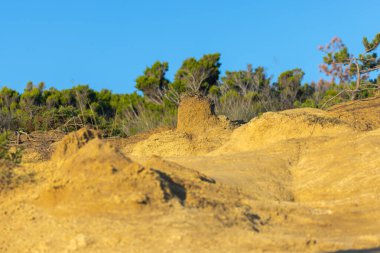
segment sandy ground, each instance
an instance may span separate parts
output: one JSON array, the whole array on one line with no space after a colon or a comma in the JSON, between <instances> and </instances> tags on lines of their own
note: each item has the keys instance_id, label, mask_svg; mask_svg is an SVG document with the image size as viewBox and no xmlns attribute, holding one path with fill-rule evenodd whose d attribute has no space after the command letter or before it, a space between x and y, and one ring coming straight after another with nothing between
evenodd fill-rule
<instances>
[{"instance_id":1,"label":"sandy ground","mask_svg":"<svg viewBox=\"0 0 380 253\"><path fill-rule=\"evenodd\" d=\"M300 109L265 114L240 127L235 126L226 119L214 116L206 101L188 100L179 115L179 128L155 133L130 143L126 141L114 148L111 141L101 140L96 132L84 129L69 135L54 145L55 149L51 159L35 162L28 160L16 169L19 175L34 172L34 181L0 193L0 252L291 252L380 252L380 99L376 98L339 105L328 110ZM190 115L195 120L189 120L186 115ZM196 108L196 114L190 108Z\"/></svg>"}]
</instances>

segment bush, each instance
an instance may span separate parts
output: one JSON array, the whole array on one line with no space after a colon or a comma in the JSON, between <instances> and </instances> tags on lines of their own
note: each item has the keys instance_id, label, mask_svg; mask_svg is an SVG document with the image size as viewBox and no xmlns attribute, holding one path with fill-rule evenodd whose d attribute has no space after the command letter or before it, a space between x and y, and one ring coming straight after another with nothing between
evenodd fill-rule
<instances>
[{"instance_id":1,"label":"bush","mask_svg":"<svg viewBox=\"0 0 380 253\"><path fill-rule=\"evenodd\" d=\"M130 108L129 110L125 110L123 114L119 119L117 124L119 128L123 134L128 136L136 134L140 132L149 131L159 127L167 126L168 127L175 127L177 122L177 109L168 109L164 110L158 106L156 107L149 107L146 105L141 104L135 108Z\"/></svg>"},{"instance_id":2,"label":"bush","mask_svg":"<svg viewBox=\"0 0 380 253\"><path fill-rule=\"evenodd\" d=\"M5 163L4 162L0 162L0 192L7 189L12 188L14 175L13 172L13 168Z\"/></svg>"},{"instance_id":3,"label":"bush","mask_svg":"<svg viewBox=\"0 0 380 253\"><path fill-rule=\"evenodd\" d=\"M229 97L216 102L216 113L220 115L225 115L231 120L235 121L236 120L242 120L245 122L251 121L250 120L255 117L263 110L261 104L256 102L251 98L241 97Z\"/></svg>"},{"instance_id":4,"label":"bush","mask_svg":"<svg viewBox=\"0 0 380 253\"><path fill-rule=\"evenodd\" d=\"M15 164L19 164L21 161L22 155L22 151L19 147L12 151L11 152L8 143L8 133L6 132L4 132L0 134L0 160L5 160Z\"/></svg>"},{"instance_id":5,"label":"bush","mask_svg":"<svg viewBox=\"0 0 380 253\"><path fill-rule=\"evenodd\" d=\"M8 136L6 132L4 132L0 134L0 192L6 189L13 188L16 182L20 180L20 178L16 176L15 177L14 170L13 170L16 165L16 164L21 162L21 150L17 148L15 152L10 152L9 149L8 141L7 136Z\"/></svg>"}]
</instances>

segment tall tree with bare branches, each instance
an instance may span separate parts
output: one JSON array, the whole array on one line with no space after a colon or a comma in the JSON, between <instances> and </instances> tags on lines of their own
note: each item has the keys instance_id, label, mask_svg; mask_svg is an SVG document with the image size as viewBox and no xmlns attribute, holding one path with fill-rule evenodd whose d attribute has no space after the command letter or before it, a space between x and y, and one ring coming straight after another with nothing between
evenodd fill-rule
<instances>
[{"instance_id":1,"label":"tall tree with bare branches","mask_svg":"<svg viewBox=\"0 0 380 253\"><path fill-rule=\"evenodd\" d=\"M326 46L322 46L318 49L326 54L323 58L324 63L320 65L321 71L332 78L333 83L337 77L341 83L355 81L355 87L352 91L351 99L355 99L363 83L363 81L367 79L369 73L380 69L380 59L375 51L378 47L380 43L380 33L378 33L371 42L365 36L362 42L365 50L364 53L355 56L349 53L348 49L339 37L334 37Z\"/></svg>"},{"instance_id":2,"label":"tall tree with bare branches","mask_svg":"<svg viewBox=\"0 0 380 253\"><path fill-rule=\"evenodd\" d=\"M194 58L189 58L184 61L180 69L176 72L175 78L174 85L186 90L191 93L196 93L207 94L210 87L216 84L219 78L220 73L219 69L221 65L219 61L220 59L220 53L210 54L204 55L201 59L197 60Z\"/></svg>"},{"instance_id":3,"label":"tall tree with bare branches","mask_svg":"<svg viewBox=\"0 0 380 253\"><path fill-rule=\"evenodd\" d=\"M147 100L156 104L163 104L164 96L168 89L169 80L165 76L169 66L167 62L162 62L156 61L151 67L147 67L144 72L144 75L140 76L136 79L136 88L142 91Z\"/></svg>"}]
</instances>

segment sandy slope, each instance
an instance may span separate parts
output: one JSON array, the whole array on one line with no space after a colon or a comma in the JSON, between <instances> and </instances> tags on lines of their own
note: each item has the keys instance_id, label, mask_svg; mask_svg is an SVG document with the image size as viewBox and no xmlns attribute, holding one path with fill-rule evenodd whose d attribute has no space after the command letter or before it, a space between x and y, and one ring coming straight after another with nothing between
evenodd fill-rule
<instances>
[{"instance_id":1,"label":"sandy slope","mask_svg":"<svg viewBox=\"0 0 380 253\"><path fill-rule=\"evenodd\" d=\"M59 143L51 159L44 162L22 164L19 174L36 171L35 183L23 185L11 191L0 193L0 252L333 252L338 250L371 249L374 253L380 246L380 131L379 125L380 111L379 98L340 105L327 111L312 109L301 109L265 114L238 128L223 118L217 118L204 100L188 99L180 114L178 129L156 133L137 143L117 150L106 141L99 139L96 132L85 129L67 136Z\"/></svg>"}]
</instances>

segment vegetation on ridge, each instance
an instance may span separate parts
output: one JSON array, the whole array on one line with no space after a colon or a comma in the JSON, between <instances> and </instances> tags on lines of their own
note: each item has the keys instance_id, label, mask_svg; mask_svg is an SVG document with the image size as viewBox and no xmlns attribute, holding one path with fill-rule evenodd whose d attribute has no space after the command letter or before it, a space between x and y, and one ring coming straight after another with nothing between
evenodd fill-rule
<instances>
[{"instance_id":1,"label":"vegetation on ridge","mask_svg":"<svg viewBox=\"0 0 380 253\"><path fill-rule=\"evenodd\" d=\"M365 53L356 57L349 54L347 48L339 38L335 38L326 46L320 48L326 55L320 69L333 79L328 81L322 79L317 83L303 83L304 72L300 68L284 71L275 81L262 66L254 67L248 64L245 70L227 71L222 77L220 71L220 54L207 54L199 59L191 58L185 59L172 82L165 76L169 68L169 63L158 61L146 68L142 75L136 78L135 87L140 91L129 94L115 94L106 89L95 91L87 85L78 85L70 89L58 90L54 88L46 89L44 83L34 84L30 81L21 94L7 87L0 89L0 126L3 131L9 130L30 132L40 130L61 129L65 131L71 131L87 125L103 130L104 134L109 136L122 135L126 136L161 126L175 126L177 107L182 95L188 93L197 93L208 97L214 102L217 113L227 115L230 119L247 121L263 112L289 109L297 107L322 107L354 98L364 98L378 94L380 78L369 80L368 72L379 70L380 60L374 50L379 46L380 36L378 33L371 42L364 38Z\"/></svg>"}]
</instances>

